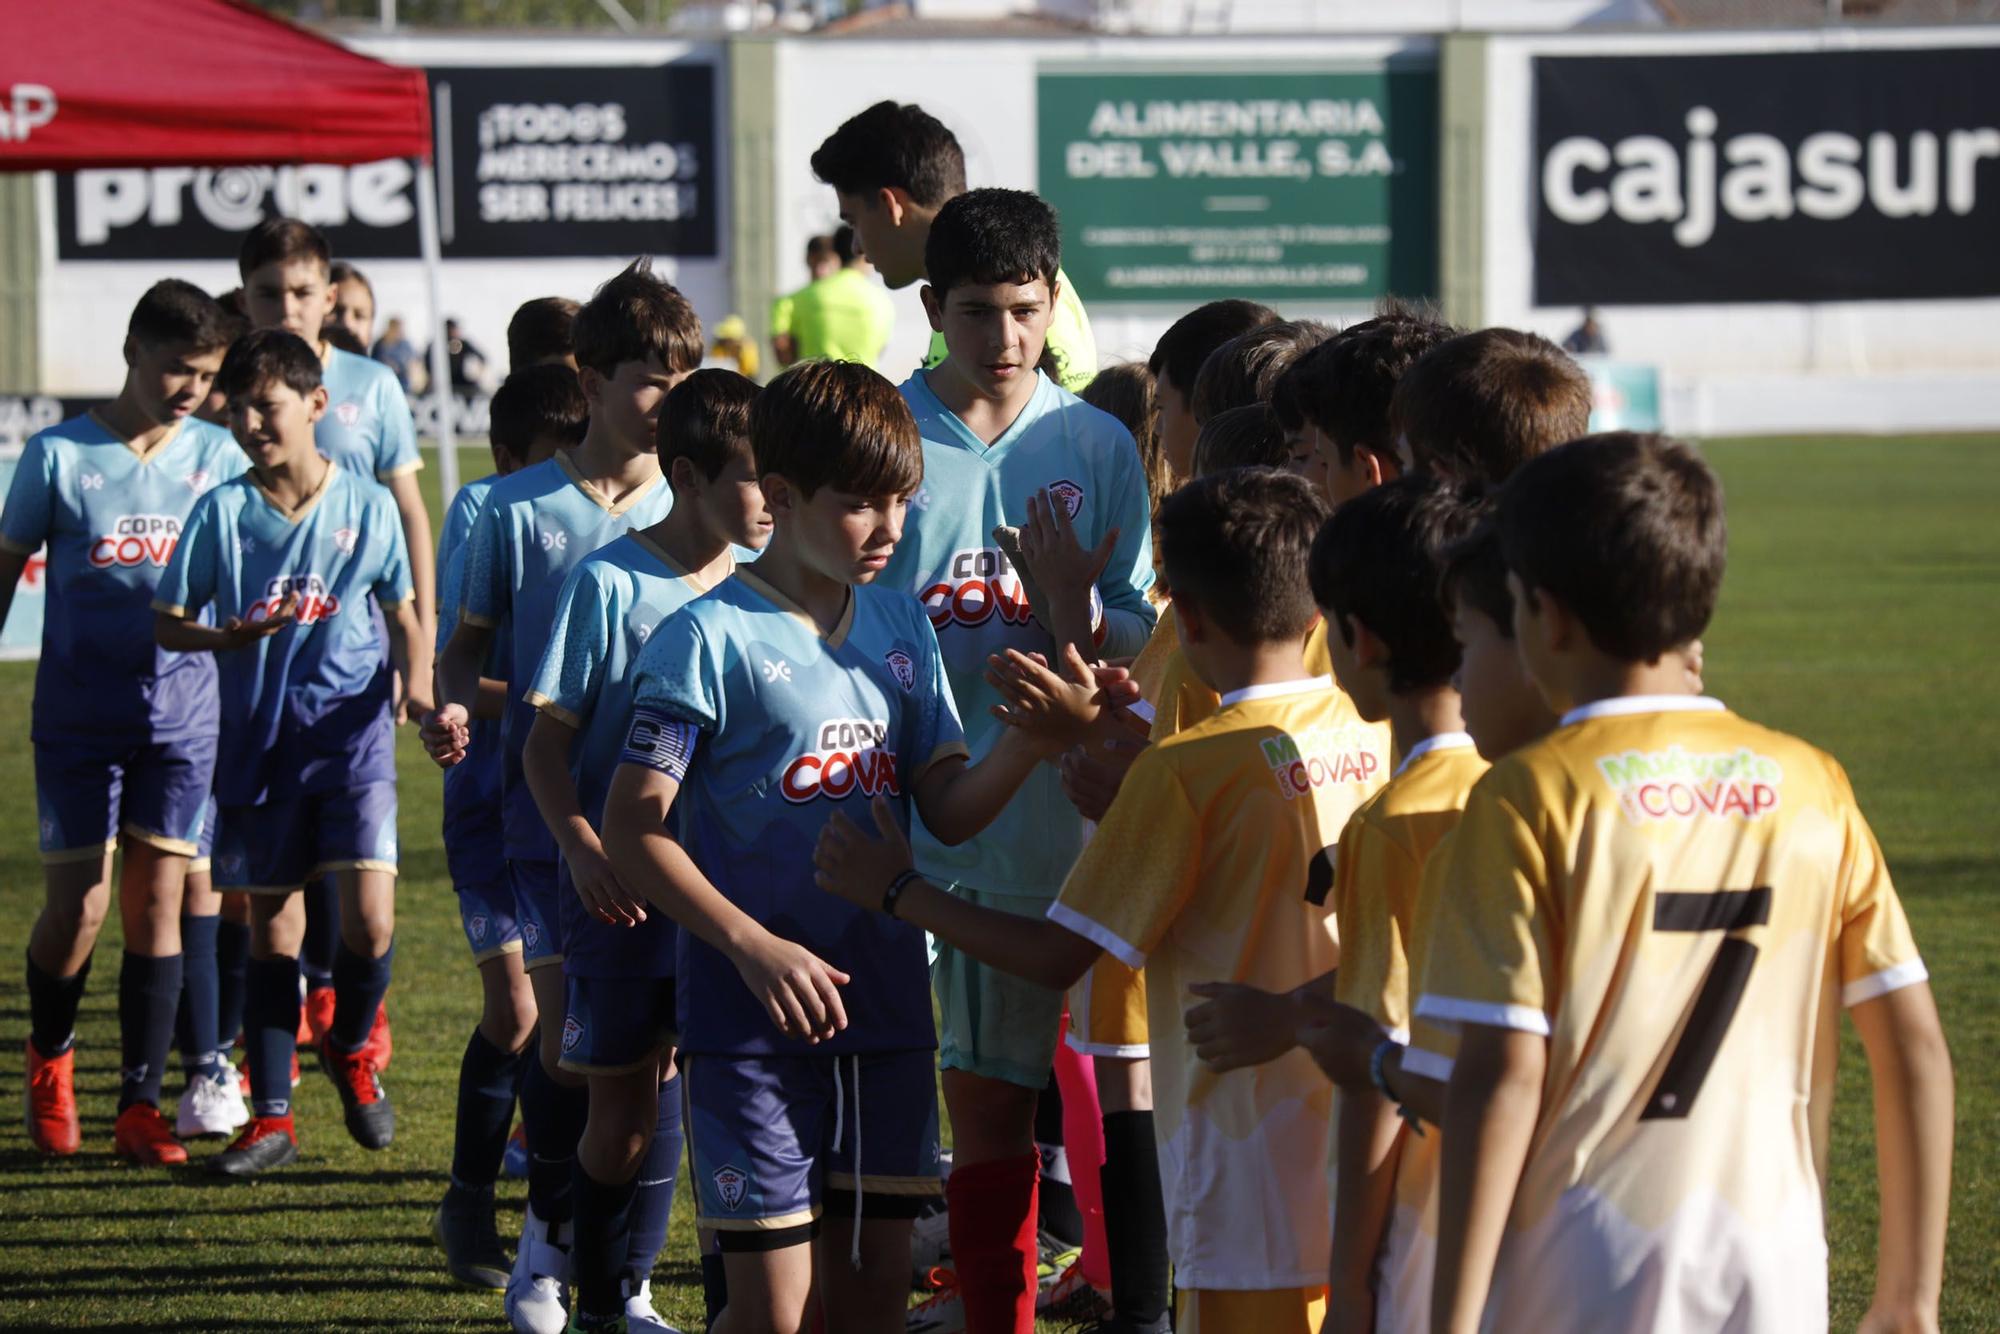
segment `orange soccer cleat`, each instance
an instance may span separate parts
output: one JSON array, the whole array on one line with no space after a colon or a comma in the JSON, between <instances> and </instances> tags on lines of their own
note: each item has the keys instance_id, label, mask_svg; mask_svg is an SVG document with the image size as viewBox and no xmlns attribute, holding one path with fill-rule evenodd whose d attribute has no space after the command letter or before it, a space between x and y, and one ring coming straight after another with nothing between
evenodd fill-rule
<instances>
[{"instance_id":1,"label":"orange soccer cleat","mask_svg":"<svg viewBox=\"0 0 2000 1334\"><path fill-rule=\"evenodd\" d=\"M50 1156L71 1156L79 1151L81 1138L74 1088L74 1047L53 1058L42 1058L31 1040L26 1043L27 1076L25 1085L26 1123L30 1138L40 1151Z\"/></svg>"},{"instance_id":2,"label":"orange soccer cleat","mask_svg":"<svg viewBox=\"0 0 2000 1334\"><path fill-rule=\"evenodd\" d=\"M120 1113L114 1125L114 1147L119 1157L144 1166L184 1165L188 1158L187 1152L174 1136L172 1128L155 1105L147 1103L133 1103Z\"/></svg>"}]
</instances>

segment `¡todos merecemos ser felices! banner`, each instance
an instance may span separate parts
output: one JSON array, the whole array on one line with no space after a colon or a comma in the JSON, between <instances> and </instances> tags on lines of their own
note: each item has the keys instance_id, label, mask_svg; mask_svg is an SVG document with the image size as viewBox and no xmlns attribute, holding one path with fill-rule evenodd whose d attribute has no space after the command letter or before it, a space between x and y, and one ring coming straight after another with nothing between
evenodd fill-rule
<instances>
[{"instance_id":1,"label":"\u00a1todos merecemos ser felices! banner","mask_svg":"<svg viewBox=\"0 0 2000 1334\"><path fill-rule=\"evenodd\" d=\"M1090 302L1189 305L1230 295L1277 302L1367 303L1384 294L1425 295L1435 284L1436 74L1430 65L1392 63L1313 70L1106 74L1102 68L1043 67L1038 78L1039 191L1064 214L1064 269Z\"/></svg>"}]
</instances>

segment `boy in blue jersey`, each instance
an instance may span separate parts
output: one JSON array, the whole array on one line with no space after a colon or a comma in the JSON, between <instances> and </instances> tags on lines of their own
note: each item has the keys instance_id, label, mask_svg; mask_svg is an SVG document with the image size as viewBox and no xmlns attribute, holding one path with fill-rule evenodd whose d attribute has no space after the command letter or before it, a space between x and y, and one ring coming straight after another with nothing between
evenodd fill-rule
<instances>
[{"instance_id":1,"label":"boy in blue jersey","mask_svg":"<svg viewBox=\"0 0 2000 1334\"><path fill-rule=\"evenodd\" d=\"M244 470L246 460L225 432L192 418L222 361L228 327L221 306L191 284L169 279L149 289L133 310L123 351L129 369L121 393L108 406L36 433L18 462L0 522L0 624L29 558L46 543L48 593L31 723L46 900L28 940L27 1122L32 1141L44 1154L70 1155L81 1147L73 1084L73 1027L110 889L111 851L125 847L118 899L126 945L119 979L122 1068L115 1145L121 1156L146 1164L187 1160L157 1108L183 971L181 903L214 768L217 706L214 666L207 658L160 651L141 630L153 592L197 497ZM199 1043L204 1084L218 1085L213 1008ZM189 1094L227 1102L223 1084Z\"/></svg>"},{"instance_id":2,"label":"boy in blue jersey","mask_svg":"<svg viewBox=\"0 0 2000 1334\"><path fill-rule=\"evenodd\" d=\"M980 189L954 198L932 220L926 243L924 305L949 348L945 361L901 386L924 438L925 480L883 581L916 594L935 627L951 687L966 714L973 755L981 755L1006 731L987 715L998 696L985 680L987 657L1010 648L1054 657L1064 643L1110 657L1130 657L1145 645L1156 616L1145 595L1153 580L1147 484L1132 436L1116 419L1082 402L1037 369L1055 298L1061 244L1054 210L1031 193ZM939 1057L954 1131L954 1163L947 1189L952 1252L968 1314L981 1321L1012 1310L996 1329L1031 1320L1036 1286L1036 1099L1050 1077L1064 996L986 967L948 947L940 947L933 978L943 1018ZM921 869L969 900L1040 916L1083 847L1083 827L1053 769L1035 774L989 834L948 849L923 826L914 835ZM998 525L1044 530L1041 508L1052 504L1065 540L1036 559L1047 614L1036 614L1022 580L993 534Z\"/></svg>"},{"instance_id":3,"label":"boy in blue jersey","mask_svg":"<svg viewBox=\"0 0 2000 1334\"><path fill-rule=\"evenodd\" d=\"M666 914L645 912L642 901L617 880L599 840L604 798L630 726L632 663L657 625L735 570L735 552L762 549L771 529L748 440L748 418L758 388L733 370L698 370L665 398L659 426L659 462L675 493L675 507L663 521L614 540L574 568L561 588L547 650L531 679L526 699L539 710L523 754L523 770L544 820L560 846L561 915L568 1008L563 1028L561 1065L589 1080L589 1118L577 1153L572 1329L609 1328L622 1316L631 1330L664 1330L649 1301L649 1278L665 1238L682 1150L680 1080L674 1075L676 930Z\"/></svg>"},{"instance_id":4,"label":"boy in blue jersey","mask_svg":"<svg viewBox=\"0 0 2000 1334\"><path fill-rule=\"evenodd\" d=\"M256 329L282 328L299 336L317 350L330 405L314 429L318 450L357 478L374 478L393 494L415 582L418 614L428 640L435 622L431 527L415 476L422 466L406 396L390 368L366 356L333 345L325 331L340 300L340 284L334 280L329 245L320 230L297 219L271 218L250 230L238 252L244 312ZM337 950L338 899L331 880L322 880L307 889L307 936L301 959L309 987L305 1012L306 1028L315 1042L322 1039L333 1009L331 969ZM378 1065L387 1066L390 1041L386 1013L378 1018L370 1043Z\"/></svg>"},{"instance_id":5,"label":"boy in blue jersey","mask_svg":"<svg viewBox=\"0 0 2000 1334\"><path fill-rule=\"evenodd\" d=\"M750 436L775 531L763 556L659 626L636 662L631 727L605 802L602 843L618 883L679 923L678 1008L700 1225L718 1232L730 1299L715 1331L810 1328L806 1305L816 1291L828 1329L901 1328L906 1304L911 1218L936 1189L939 1166L931 1015L921 933L819 894L812 885L812 846L831 812L886 798L905 822L912 799L941 840L960 842L991 822L1038 761L1032 743L1012 733L971 767L934 632L920 605L877 583L903 532L908 499L923 481L924 453L908 407L885 380L856 363L808 362L788 370L762 392L751 411ZM822 1206L838 1220L819 1233Z\"/></svg>"},{"instance_id":6,"label":"boy in blue jersey","mask_svg":"<svg viewBox=\"0 0 2000 1334\"><path fill-rule=\"evenodd\" d=\"M318 1055L341 1095L348 1132L365 1148L382 1149L393 1138L394 1116L366 1045L391 969L396 859L394 724L428 705L431 653L417 619L401 528L387 492L319 455L311 428L327 408L318 359L303 339L266 329L233 345L219 374L238 442L251 457L251 471L197 502L154 597L155 633L162 648L215 653L223 708L215 787L220 813L213 870L218 886L251 894L252 930L246 1045L251 1067L252 1119L240 1137L210 1164L220 1174L248 1177L287 1163L298 1156L288 1086L300 1008L298 952L304 930L303 886L332 872L341 900L341 945L334 966L337 1008ZM384 615L390 657L404 684L404 698L391 699L371 598ZM200 623L200 611L212 603L219 626Z\"/></svg>"},{"instance_id":7,"label":"boy in blue jersey","mask_svg":"<svg viewBox=\"0 0 2000 1334\"><path fill-rule=\"evenodd\" d=\"M500 626L508 627L509 664L523 673L541 658L564 576L582 557L628 530L657 523L672 506L671 492L661 475L654 444L661 401L703 358L700 324L691 306L642 259L605 284L579 312L574 326L580 382L590 409L586 436L574 450L497 483L467 540L465 581L458 624L442 655L439 684L444 703L427 731L427 743L442 765L461 758L486 656ZM540 1025L539 1058L524 1074L520 1103L530 1156L529 1211L506 1304L517 1329L559 1330L567 1256L560 1239L570 1216L569 1188L588 1106L581 1078L559 1070L560 1023ZM513 680L503 721L502 824L507 873L538 1013L552 1019L565 1013L555 840L542 820L521 771L521 755L536 712L524 699L526 680Z\"/></svg>"},{"instance_id":8,"label":"boy in blue jersey","mask_svg":"<svg viewBox=\"0 0 2000 1334\"><path fill-rule=\"evenodd\" d=\"M481 696L469 734L466 760L444 771L443 841L463 926L481 982L482 1012L461 1060L450 1184L432 1223L454 1279L494 1291L505 1287L509 1264L495 1230L493 1188L500 1173L527 1045L536 1024L534 997L521 962L521 936L502 854L500 725L510 673L505 636L496 636L482 671ZM588 409L574 370L556 364L517 370L496 392L491 403L489 436L496 472L462 486L447 510L440 539L439 651L455 631L464 575L466 539L490 492L500 480L578 444L586 431Z\"/></svg>"}]
</instances>

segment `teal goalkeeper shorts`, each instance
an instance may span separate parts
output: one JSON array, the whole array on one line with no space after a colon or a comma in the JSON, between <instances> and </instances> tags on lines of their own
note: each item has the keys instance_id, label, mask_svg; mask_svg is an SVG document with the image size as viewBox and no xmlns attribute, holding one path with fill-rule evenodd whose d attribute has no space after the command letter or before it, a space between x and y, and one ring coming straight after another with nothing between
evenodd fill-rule
<instances>
[{"instance_id":1,"label":"teal goalkeeper shorts","mask_svg":"<svg viewBox=\"0 0 2000 1334\"><path fill-rule=\"evenodd\" d=\"M931 978L940 1011L938 1067L953 1069L1041 1091L1049 1083L1066 995L981 963L937 940ZM1046 899L989 894L960 883L947 890L966 902L1016 915L1040 917L1048 911Z\"/></svg>"}]
</instances>

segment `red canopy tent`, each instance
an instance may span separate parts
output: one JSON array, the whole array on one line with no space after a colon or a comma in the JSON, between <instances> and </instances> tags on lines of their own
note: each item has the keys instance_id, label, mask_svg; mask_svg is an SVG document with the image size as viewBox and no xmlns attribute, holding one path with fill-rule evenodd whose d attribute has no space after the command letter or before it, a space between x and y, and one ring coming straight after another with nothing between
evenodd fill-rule
<instances>
[{"instance_id":1,"label":"red canopy tent","mask_svg":"<svg viewBox=\"0 0 2000 1334\"><path fill-rule=\"evenodd\" d=\"M419 233L429 278L434 326L441 324L440 253L428 83L422 71L394 66L359 54L238 0L51 0L11 5L0 44L0 171L72 170L98 167L353 164L401 157L417 163ZM441 479L448 497L456 485L456 459L448 410L438 413ZM432 338L432 383L449 384L441 327Z\"/></svg>"}]
</instances>

